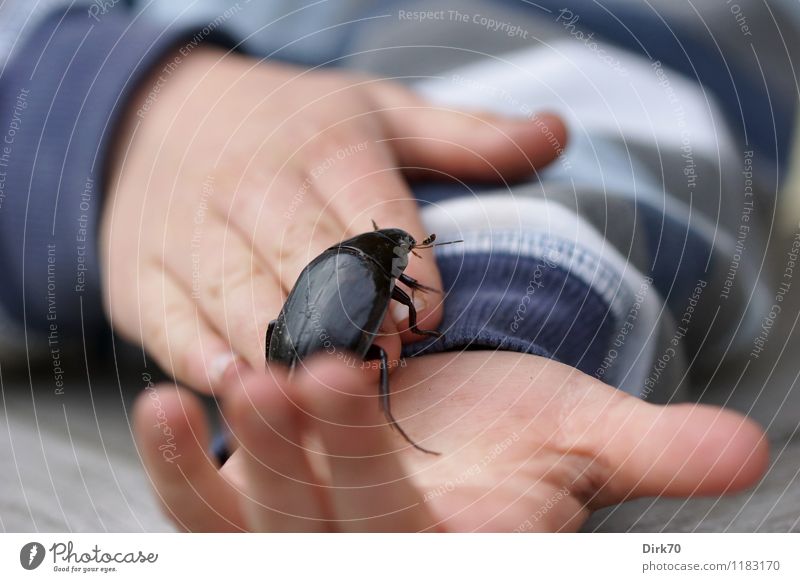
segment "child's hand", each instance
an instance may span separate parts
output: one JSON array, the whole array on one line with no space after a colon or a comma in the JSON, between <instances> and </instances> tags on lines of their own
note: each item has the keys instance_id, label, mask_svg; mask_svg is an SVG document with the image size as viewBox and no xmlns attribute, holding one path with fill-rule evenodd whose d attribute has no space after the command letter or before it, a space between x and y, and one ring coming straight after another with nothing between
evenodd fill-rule
<instances>
[{"instance_id":1,"label":"child's hand","mask_svg":"<svg viewBox=\"0 0 800 582\"><path fill-rule=\"evenodd\" d=\"M426 168L468 180L524 177L556 156L552 136L563 145L566 133L560 119L545 115L535 123L433 108L402 86L329 70L306 70L203 48L166 63L143 87L128 108L127 118L111 168L102 226L105 304L115 330L143 346L161 367L185 384L203 390L214 389L235 353L259 370L263 365L265 331L303 267L322 250L347 237L371 230L373 218L380 227L403 227L421 240L425 235L415 203L401 172L407 168ZM407 273L429 287L441 285L432 251L412 260ZM422 327L435 328L440 320L441 298L433 292L420 312ZM400 355L397 335L385 347L393 360ZM408 323L386 320L387 332Z\"/></svg>"},{"instance_id":2,"label":"child's hand","mask_svg":"<svg viewBox=\"0 0 800 582\"><path fill-rule=\"evenodd\" d=\"M160 402L155 408L149 395L142 395L135 409L135 431L145 464L166 512L180 528L197 531L257 530L266 531L577 531L591 509L640 496L714 495L750 486L762 475L768 461L767 440L753 422L729 411L698 405L654 406L624 394L569 367L542 358L507 352L469 351L412 358L392 376L393 408L404 429L421 444L443 454L434 457L414 450L386 424L377 403L376 375L342 365L335 357L316 359L289 381L281 368L272 368L268 374L248 372L241 378L229 371L223 411L240 446L221 470L208 455L208 427L196 395L164 386L157 392ZM171 438L170 455L164 455L165 426Z\"/></svg>"}]
</instances>

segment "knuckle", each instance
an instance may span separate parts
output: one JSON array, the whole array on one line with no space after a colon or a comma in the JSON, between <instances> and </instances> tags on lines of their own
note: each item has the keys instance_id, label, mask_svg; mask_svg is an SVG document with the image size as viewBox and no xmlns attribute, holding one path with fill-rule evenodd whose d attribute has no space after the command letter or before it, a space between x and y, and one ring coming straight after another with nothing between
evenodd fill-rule
<instances>
[{"instance_id":1,"label":"knuckle","mask_svg":"<svg viewBox=\"0 0 800 582\"><path fill-rule=\"evenodd\" d=\"M234 269L244 269L245 267L235 260L225 259L225 248L206 248L201 254L197 264L193 282L194 298L203 304L218 305L224 297L226 287L229 285L229 277L234 276Z\"/></svg>"},{"instance_id":2,"label":"knuckle","mask_svg":"<svg viewBox=\"0 0 800 582\"><path fill-rule=\"evenodd\" d=\"M251 211L251 201L258 193L257 187L246 178L242 178L240 182L233 187L224 189L220 194L213 197L212 204L221 216L234 218L241 216L248 216Z\"/></svg>"}]
</instances>

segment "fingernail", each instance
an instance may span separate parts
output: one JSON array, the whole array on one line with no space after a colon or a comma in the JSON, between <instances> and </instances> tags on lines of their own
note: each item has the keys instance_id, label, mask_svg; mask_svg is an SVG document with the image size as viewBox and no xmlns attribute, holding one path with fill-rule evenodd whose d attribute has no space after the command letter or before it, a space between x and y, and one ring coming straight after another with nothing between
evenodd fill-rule
<instances>
[{"instance_id":1,"label":"fingernail","mask_svg":"<svg viewBox=\"0 0 800 582\"><path fill-rule=\"evenodd\" d=\"M404 305L396 302L392 304L391 309L392 317L395 323L398 324L403 321L407 319L409 315L409 309Z\"/></svg>"},{"instance_id":2,"label":"fingernail","mask_svg":"<svg viewBox=\"0 0 800 582\"><path fill-rule=\"evenodd\" d=\"M391 309L393 318L396 324L406 320L409 318L409 308L405 305L398 302L394 302ZM419 315L428 307L427 300L420 294L414 296L413 300L413 304L418 315Z\"/></svg>"},{"instance_id":3,"label":"fingernail","mask_svg":"<svg viewBox=\"0 0 800 582\"><path fill-rule=\"evenodd\" d=\"M215 357L212 361L209 367L209 376L213 386L217 386L221 384L227 373L240 357L230 351L229 353L221 354Z\"/></svg>"}]
</instances>

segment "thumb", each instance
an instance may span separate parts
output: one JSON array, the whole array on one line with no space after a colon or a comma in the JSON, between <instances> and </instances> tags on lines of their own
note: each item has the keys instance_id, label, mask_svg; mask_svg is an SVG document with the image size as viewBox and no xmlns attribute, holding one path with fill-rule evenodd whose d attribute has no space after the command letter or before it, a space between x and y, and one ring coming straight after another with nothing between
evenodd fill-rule
<instances>
[{"instance_id":1,"label":"thumb","mask_svg":"<svg viewBox=\"0 0 800 582\"><path fill-rule=\"evenodd\" d=\"M542 113L532 117L516 118L484 112L471 112L432 104L405 87L387 82L376 87L375 95L380 108L386 134L396 158L401 165L428 169L468 180L522 179L549 163L561 154L567 141L567 131L563 120L554 113Z\"/></svg>"},{"instance_id":2,"label":"thumb","mask_svg":"<svg viewBox=\"0 0 800 582\"><path fill-rule=\"evenodd\" d=\"M680 496L713 495L745 489L760 479L766 469L769 458L767 438L755 422L735 412L705 405L686 404L659 406L630 397L623 397L610 407L598 434L593 434L592 441L603 443L596 457L599 462L599 472L593 480L600 492L590 505L606 505L641 496Z\"/></svg>"}]
</instances>

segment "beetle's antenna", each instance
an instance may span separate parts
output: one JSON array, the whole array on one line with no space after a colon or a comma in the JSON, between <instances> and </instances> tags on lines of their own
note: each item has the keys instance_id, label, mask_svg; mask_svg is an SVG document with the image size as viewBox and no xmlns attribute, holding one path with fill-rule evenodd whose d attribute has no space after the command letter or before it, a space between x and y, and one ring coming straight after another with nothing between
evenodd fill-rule
<instances>
[{"instance_id":1,"label":"beetle's antenna","mask_svg":"<svg viewBox=\"0 0 800 582\"><path fill-rule=\"evenodd\" d=\"M371 219L372 224L375 231L380 230L377 224L374 219Z\"/></svg>"},{"instance_id":2,"label":"beetle's antenna","mask_svg":"<svg viewBox=\"0 0 800 582\"><path fill-rule=\"evenodd\" d=\"M463 238L462 240L457 240L438 243L433 243L425 244L425 241L423 241L423 244L415 247L417 249L426 249L434 247L460 243L464 242Z\"/></svg>"}]
</instances>

